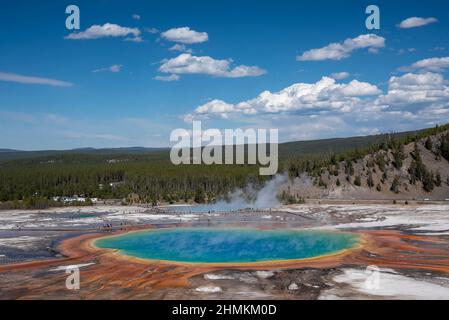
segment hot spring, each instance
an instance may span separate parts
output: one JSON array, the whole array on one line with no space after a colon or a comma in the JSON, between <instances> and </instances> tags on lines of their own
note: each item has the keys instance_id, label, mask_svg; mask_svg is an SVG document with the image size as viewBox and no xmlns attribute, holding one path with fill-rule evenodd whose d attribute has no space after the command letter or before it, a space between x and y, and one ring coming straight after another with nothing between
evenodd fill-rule
<instances>
[{"instance_id":1,"label":"hot spring","mask_svg":"<svg viewBox=\"0 0 449 320\"><path fill-rule=\"evenodd\" d=\"M253 208L249 205L238 205L231 203L220 202L216 204L203 204L188 206L179 205L177 206L166 207L162 208L169 212L180 213L197 213L220 212L232 212L244 209L249 209Z\"/></svg>"},{"instance_id":2,"label":"hot spring","mask_svg":"<svg viewBox=\"0 0 449 320\"><path fill-rule=\"evenodd\" d=\"M162 260L192 263L249 263L279 260L292 260L310 258L333 253L356 246L359 237L353 234L321 231L269 230L250 229L192 228L169 228L163 229L142 231L104 238L97 239L94 245L100 248L115 249L126 255L139 258L154 260Z\"/></svg>"}]
</instances>

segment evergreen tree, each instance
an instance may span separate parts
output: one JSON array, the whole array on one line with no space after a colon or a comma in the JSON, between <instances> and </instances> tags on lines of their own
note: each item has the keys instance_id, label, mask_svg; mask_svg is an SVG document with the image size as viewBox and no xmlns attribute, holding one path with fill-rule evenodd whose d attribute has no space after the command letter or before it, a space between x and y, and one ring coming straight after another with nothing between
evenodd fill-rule
<instances>
[{"instance_id":1,"label":"evergreen tree","mask_svg":"<svg viewBox=\"0 0 449 320\"><path fill-rule=\"evenodd\" d=\"M331 165L337 165L337 158L335 154L332 154L330 160Z\"/></svg>"},{"instance_id":2,"label":"evergreen tree","mask_svg":"<svg viewBox=\"0 0 449 320\"><path fill-rule=\"evenodd\" d=\"M378 154L380 155L377 155L376 159L376 163L381 171L384 172L385 172L386 167L386 163L385 158L383 154Z\"/></svg>"},{"instance_id":3,"label":"evergreen tree","mask_svg":"<svg viewBox=\"0 0 449 320\"><path fill-rule=\"evenodd\" d=\"M372 174L370 171L368 176L367 183L367 184L369 188L370 188L374 187L374 183Z\"/></svg>"},{"instance_id":4,"label":"evergreen tree","mask_svg":"<svg viewBox=\"0 0 449 320\"><path fill-rule=\"evenodd\" d=\"M441 136L440 145L439 150L442 157L449 161L449 134L446 134Z\"/></svg>"},{"instance_id":5,"label":"evergreen tree","mask_svg":"<svg viewBox=\"0 0 449 320\"><path fill-rule=\"evenodd\" d=\"M327 184L323 181L321 175L319 178L319 184L318 182L319 187L327 188Z\"/></svg>"},{"instance_id":6,"label":"evergreen tree","mask_svg":"<svg viewBox=\"0 0 449 320\"><path fill-rule=\"evenodd\" d=\"M402 142L397 140L398 139L392 139L390 143L390 147L392 151L393 159L393 164L396 169L401 169L403 164L403 160L405 159L404 148L404 146Z\"/></svg>"},{"instance_id":7,"label":"evergreen tree","mask_svg":"<svg viewBox=\"0 0 449 320\"><path fill-rule=\"evenodd\" d=\"M396 175L392 183L390 190L395 193L399 193L399 186L400 184L398 175L397 177Z\"/></svg>"},{"instance_id":8,"label":"evergreen tree","mask_svg":"<svg viewBox=\"0 0 449 320\"><path fill-rule=\"evenodd\" d=\"M437 171L435 177L435 185L438 187L440 187L442 183L442 180L441 175L439 171Z\"/></svg>"},{"instance_id":9,"label":"evergreen tree","mask_svg":"<svg viewBox=\"0 0 449 320\"><path fill-rule=\"evenodd\" d=\"M387 171L384 171L382 176L381 181L383 184L387 181L388 178Z\"/></svg>"},{"instance_id":10,"label":"evergreen tree","mask_svg":"<svg viewBox=\"0 0 449 320\"><path fill-rule=\"evenodd\" d=\"M410 176L410 182L415 185L417 181L423 181L424 177L428 174L427 170L422 160L419 149L418 148L417 143L415 143L413 155L413 159L410 166L409 170Z\"/></svg>"},{"instance_id":11,"label":"evergreen tree","mask_svg":"<svg viewBox=\"0 0 449 320\"><path fill-rule=\"evenodd\" d=\"M424 176L422 181L424 190L427 192L431 192L434 188L434 177L433 173L429 173L428 171L425 171Z\"/></svg>"},{"instance_id":12,"label":"evergreen tree","mask_svg":"<svg viewBox=\"0 0 449 320\"><path fill-rule=\"evenodd\" d=\"M426 141L425 144L425 148L428 150L432 151L433 147L433 144L431 139L430 136L429 136Z\"/></svg>"},{"instance_id":13,"label":"evergreen tree","mask_svg":"<svg viewBox=\"0 0 449 320\"><path fill-rule=\"evenodd\" d=\"M351 160L347 160L349 161L346 161L345 173L349 176L353 176L354 174L354 169L353 164Z\"/></svg>"},{"instance_id":14,"label":"evergreen tree","mask_svg":"<svg viewBox=\"0 0 449 320\"><path fill-rule=\"evenodd\" d=\"M205 202L205 197L204 190L202 188L198 187L195 192L194 200L195 202L200 204Z\"/></svg>"}]
</instances>

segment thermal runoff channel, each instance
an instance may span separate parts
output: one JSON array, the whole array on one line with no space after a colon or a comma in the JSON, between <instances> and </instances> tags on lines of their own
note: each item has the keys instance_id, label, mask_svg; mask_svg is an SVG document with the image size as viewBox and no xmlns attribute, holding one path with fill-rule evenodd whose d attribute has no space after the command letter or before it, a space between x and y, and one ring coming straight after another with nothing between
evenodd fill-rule
<instances>
[{"instance_id":1,"label":"thermal runoff channel","mask_svg":"<svg viewBox=\"0 0 449 320\"><path fill-rule=\"evenodd\" d=\"M117 249L124 254L135 257L154 260L163 260L193 263L246 263L276 260L291 260L309 258L329 254L353 247L359 238L355 235L346 233L309 231L281 230L237 229L193 228L191 229L164 229L130 233L122 235L99 239L95 242L96 246L102 248Z\"/></svg>"}]
</instances>

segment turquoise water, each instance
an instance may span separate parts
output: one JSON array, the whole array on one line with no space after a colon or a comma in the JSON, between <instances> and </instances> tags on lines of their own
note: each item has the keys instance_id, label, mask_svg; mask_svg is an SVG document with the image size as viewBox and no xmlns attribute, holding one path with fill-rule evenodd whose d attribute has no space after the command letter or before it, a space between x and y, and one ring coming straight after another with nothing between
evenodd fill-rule
<instances>
[{"instance_id":1,"label":"turquoise water","mask_svg":"<svg viewBox=\"0 0 449 320\"><path fill-rule=\"evenodd\" d=\"M310 231L276 230L241 229L227 229L193 228L191 229L163 229L131 233L97 240L94 245L101 248L117 249L127 255L145 259L164 260L195 263L239 263L278 260L302 259L336 252L354 246L357 242L357 236L353 234Z\"/></svg>"},{"instance_id":2,"label":"turquoise water","mask_svg":"<svg viewBox=\"0 0 449 320\"><path fill-rule=\"evenodd\" d=\"M250 205L241 203L241 204L228 203L224 202L209 204L203 204L188 206L182 206L164 207L164 209L170 212L189 213L197 213L218 212L230 212L245 209L251 207Z\"/></svg>"},{"instance_id":3,"label":"turquoise water","mask_svg":"<svg viewBox=\"0 0 449 320\"><path fill-rule=\"evenodd\" d=\"M79 214L73 217L78 218L82 218L80 219L86 218L90 218L97 217L97 215L88 213L84 213L86 214Z\"/></svg>"}]
</instances>

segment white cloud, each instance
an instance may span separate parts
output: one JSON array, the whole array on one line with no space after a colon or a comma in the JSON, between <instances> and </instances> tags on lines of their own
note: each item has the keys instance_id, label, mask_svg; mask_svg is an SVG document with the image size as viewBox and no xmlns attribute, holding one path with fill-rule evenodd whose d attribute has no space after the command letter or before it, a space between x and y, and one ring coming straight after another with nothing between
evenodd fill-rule
<instances>
[{"instance_id":1,"label":"white cloud","mask_svg":"<svg viewBox=\"0 0 449 320\"><path fill-rule=\"evenodd\" d=\"M172 75L164 76L155 76L154 78L155 80L169 82L174 81L178 81L180 78L180 76L176 74L170 74Z\"/></svg>"},{"instance_id":2,"label":"white cloud","mask_svg":"<svg viewBox=\"0 0 449 320\"><path fill-rule=\"evenodd\" d=\"M123 27L116 24L106 23L103 25L94 25L85 30L86 31L72 33L66 36L65 39L76 40L86 40L102 38L107 37L124 37L130 35L134 36L135 38L139 37L141 33L139 29L135 28Z\"/></svg>"},{"instance_id":3,"label":"white cloud","mask_svg":"<svg viewBox=\"0 0 449 320\"><path fill-rule=\"evenodd\" d=\"M240 65L225 73L226 78L227 77L233 78L246 77L255 77L260 76L266 73L266 71L256 66L252 66Z\"/></svg>"},{"instance_id":4,"label":"white cloud","mask_svg":"<svg viewBox=\"0 0 449 320\"><path fill-rule=\"evenodd\" d=\"M437 19L432 17L428 18L415 17L411 17L409 18L404 20L399 24L399 28L406 29L424 26L430 24L438 22L438 20Z\"/></svg>"},{"instance_id":5,"label":"white cloud","mask_svg":"<svg viewBox=\"0 0 449 320\"><path fill-rule=\"evenodd\" d=\"M126 41L133 42L137 43L140 43L144 41L142 37L141 36L138 36L134 37L128 37L123 40Z\"/></svg>"},{"instance_id":6,"label":"white cloud","mask_svg":"<svg viewBox=\"0 0 449 320\"><path fill-rule=\"evenodd\" d=\"M341 80L349 77L351 75L347 72L339 72L335 73L332 73L330 76L330 78L332 78L336 80Z\"/></svg>"},{"instance_id":7,"label":"white cloud","mask_svg":"<svg viewBox=\"0 0 449 320\"><path fill-rule=\"evenodd\" d=\"M237 105L229 104L221 100L215 99L195 109L195 115L187 115L187 118L184 119L188 121L189 117L202 116L217 116L226 119L232 114L236 114L239 113L247 115L255 114L258 112L254 108L247 104L241 104Z\"/></svg>"},{"instance_id":8,"label":"white cloud","mask_svg":"<svg viewBox=\"0 0 449 320\"><path fill-rule=\"evenodd\" d=\"M328 77L324 77L319 81L311 84L305 83L297 83L278 92L273 93L269 91L265 91L255 98L235 104L227 103L221 100L216 99L196 108L192 114L188 114L183 118L187 121L197 117L203 118L214 117L229 118L236 114L251 115L258 113L264 114L265 113L319 113L331 111L340 112L344 113L354 111L359 107L365 105L364 99L371 96L381 95L381 91L374 85L364 82L354 80L346 84L339 84L333 79Z\"/></svg>"},{"instance_id":9,"label":"white cloud","mask_svg":"<svg viewBox=\"0 0 449 320\"><path fill-rule=\"evenodd\" d=\"M258 76L263 75L266 71L256 66L250 66L240 65L233 68L231 67L232 61L231 59L223 60L217 60L208 56L194 56L189 53L184 53L176 57L168 60L164 60L159 68L159 72L174 74L204 74L219 77L237 78L239 77Z\"/></svg>"},{"instance_id":10,"label":"white cloud","mask_svg":"<svg viewBox=\"0 0 449 320\"><path fill-rule=\"evenodd\" d=\"M399 69L405 71L420 70L425 70L437 72L441 72L449 68L449 57L442 57L440 58L431 58L420 60L411 65L412 66L404 67L403 67Z\"/></svg>"},{"instance_id":11,"label":"white cloud","mask_svg":"<svg viewBox=\"0 0 449 320\"><path fill-rule=\"evenodd\" d=\"M334 137L338 136L340 132L348 128L348 126L342 118L337 116L322 116L318 117L304 116L294 117L294 121L290 123L288 118L280 118L274 123L274 127L281 128L285 135L285 139L289 141L313 140L314 139Z\"/></svg>"},{"instance_id":12,"label":"white cloud","mask_svg":"<svg viewBox=\"0 0 449 320\"><path fill-rule=\"evenodd\" d=\"M449 88L446 81L441 74L429 73L417 74L410 73L397 77L391 77L389 81L388 92L380 96L373 101L369 103L357 113L351 121L356 125L359 123L364 123L369 126L376 123L380 126L384 128L384 132L389 130L402 131L413 129L420 127L426 127L447 122L445 115L449 115Z\"/></svg>"},{"instance_id":13,"label":"white cloud","mask_svg":"<svg viewBox=\"0 0 449 320\"><path fill-rule=\"evenodd\" d=\"M159 30L156 28L144 28L144 31L148 33L154 34L159 33Z\"/></svg>"},{"instance_id":14,"label":"white cloud","mask_svg":"<svg viewBox=\"0 0 449 320\"><path fill-rule=\"evenodd\" d=\"M182 43L185 44L191 44L200 43L208 41L208 34L205 32L199 32L192 30L188 27L183 27L179 28L173 28L161 33L161 37L169 41Z\"/></svg>"},{"instance_id":15,"label":"white cloud","mask_svg":"<svg viewBox=\"0 0 449 320\"><path fill-rule=\"evenodd\" d=\"M214 99L196 108L190 113L184 115L184 121L200 120L223 121L246 123L250 126L260 128L278 128L281 136L281 140L299 140L372 134L393 131L404 131L427 127L447 122L449 114L449 83L442 74L428 71L429 68L441 69L446 67L446 60L439 59L421 62L414 65L420 72L389 77L387 92L382 92L376 85L355 80L345 83L341 83L329 77L324 77L315 83L296 83L277 92L264 91L254 98L234 103L218 99Z\"/></svg>"},{"instance_id":16,"label":"white cloud","mask_svg":"<svg viewBox=\"0 0 449 320\"><path fill-rule=\"evenodd\" d=\"M449 106L433 105L428 107L427 107L420 111L418 116L422 119L431 120L441 121L443 120L445 124L448 121L443 119L448 119L449 115Z\"/></svg>"},{"instance_id":17,"label":"white cloud","mask_svg":"<svg viewBox=\"0 0 449 320\"><path fill-rule=\"evenodd\" d=\"M395 109L400 109L405 107L410 110L415 109L417 105L421 106L424 105L428 107L433 106L434 108L437 104L441 106L449 106L449 88L446 81L441 74L428 72L420 74L408 73L399 77L391 77L389 81L389 87L387 95L382 95L376 102L377 105L385 105Z\"/></svg>"},{"instance_id":18,"label":"white cloud","mask_svg":"<svg viewBox=\"0 0 449 320\"><path fill-rule=\"evenodd\" d=\"M355 38L351 38L347 39L343 42L339 43L332 43L322 48L309 50L305 52L301 55L296 57L298 61L310 61L333 60L341 60L349 57L354 50L363 49L369 49L370 53L375 53L381 48L385 47L385 38L378 36L374 34L364 34L359 36Z\"/></svg>"},{"instance_id":19,"label":"white cloud","mask_svg":"<svg viewBox=\"0 0 449 320\"><path fill-rule=\"evenodd\" d=\"M190 53L194 52L192 50L187 48L184 44L176 44L169 48L170 51L177 51Z\"/></svg>"},{"instance_id":20,"label":"white cloud","mask_svg":"<svg viewBox=\"0 0 449 320\"><path fill-rule=\"evenodd\" d=\"M417 48L405 48L407 49L402 48L400 49L399 49L397 54L400 55L402 55L406 53L410 53L418 51L415 49Z\"/></svg>"},{"instance_id":21,"label":"white cloud","mask_svg":"<svg viewBox=\"0 0 449 320\"><path fill-rule=\"evenodd\" d=\"M431 48L428 50L432 52L439 51L443 51L447 48L440 46L436 46L436 47Z\"/></svg>"},{"instance_id":22,"label":"white cloud","mask_svg":"<svg viewBox=\"0 0 449 320\"><path fill-rule=\"evenodd\" d=\"M97 69L92 71L92 72L96 73L101 72L108 72L117 73L121 71L122 65L115 64L108 67L102 68Z\"/></svg>"},{"instance_id":23,"label":"white cloud","mask_svg":"<svg viewBox=\"0 0 449 320\"><path fill-rule=\"evenodd\" d=\"M186 50L186 46L183 44L176 44L170 48L168 49L171 51L184 51Z\"/></svg>"},{"instance_id":24,"label":"white cloud","mask_svg":"<svg viewBox=\"0 0 449 320\"><path fill-rule=\"evenodd\" d=\"M355 80L348 83L338 83L333 79L326 77L315 83L298 83L277 92L264 91L253 99L235 103L214 99L198 107L184 117L184 121L189 122L195 119L204 120L219 119L232 122L247 123L246 127L267 128L278 128L281 136L281 140L304 140L322 138L374 134L381 132L404 131L427 127L447 122L449 114L449 83L440 73L427 72L423 73L408 73L401 76L394 76L389 79L387 93L382 93L375 85Z\"/></svg>"},{"instance_id":25,"label":"white cloud","mask_svg":"<svg viewBox=\"0 0 449 320\"><path fill-rule=\"evenodd\" d=\"M111 65L113 66L109 67L109 70L112 72L119 72L121 70L122 66L123 65Z\"/></svg>"},{"instance_id":26,"label":"white cloud","mask_svg":"<svg viewBox=\"0 0 449 320\"><path fill-rule=\"evenodd\" d=\"M140 20L141 18L141 16L137 14L133 14L132 17L134 20Z\"/></svg>"},{"instance_id":27,"label":"white cloud","mask_svg":"<svg viewBox=\"0 0 449 320\"><path fill-rule=\"evenodd\" d=\"M34 84L54 86L61 87L69 87L73 86L73 83L68 82L64 81L47 78L35 77L31 76L27 76L11 73L0 72L0 81L15 82L25 84Z\"/></svg>"}]
</instances>

